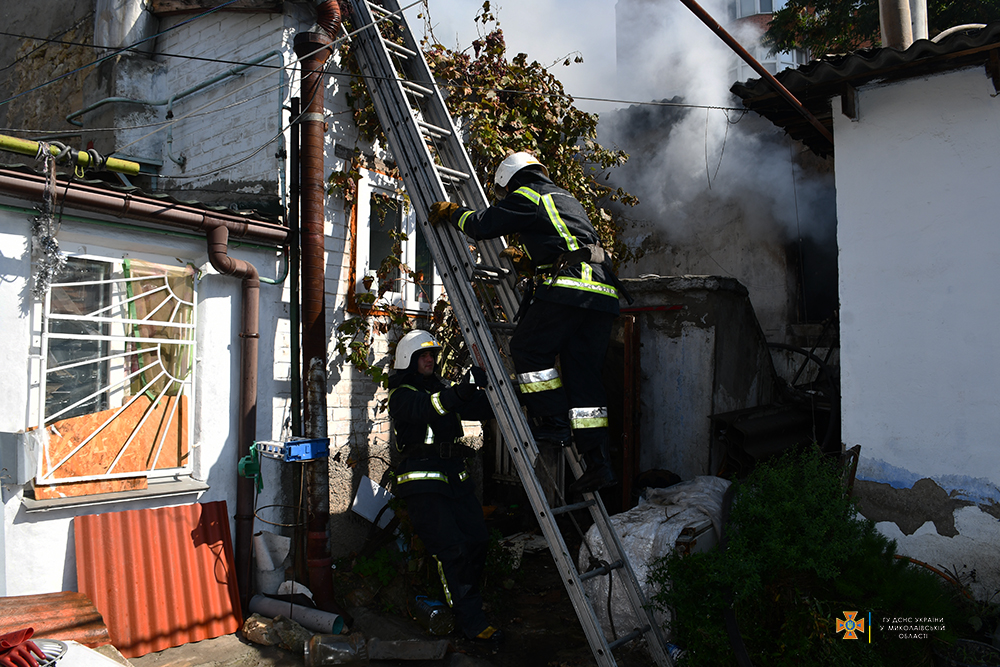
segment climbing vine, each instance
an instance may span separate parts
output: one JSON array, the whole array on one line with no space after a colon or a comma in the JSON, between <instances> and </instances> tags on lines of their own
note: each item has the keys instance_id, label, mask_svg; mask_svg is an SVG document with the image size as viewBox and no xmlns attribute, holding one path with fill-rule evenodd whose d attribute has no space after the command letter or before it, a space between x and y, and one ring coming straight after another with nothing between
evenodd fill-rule
<instances>
[{"instance_id":1,"label":"climbing vine","mask_svg":"<svg viewBox=\"0 0 1000 667\"><path fill-rule=\"evenodd\" d=\"M501 161L512 152L529 151L547 166L552 179L581 202L606 247L611 250L616 265L636 259L635 252L620 240L627 221L619 211L639 201L624 189L605 186L610 171L629 160L624 151L605 148L596 141L598 116L577 109L558 79L547 68L522 53L508 59L503 33L488 0L474 18L481 34L465 52L447 49L434 37L426 7L421 15L427 26L421 44L429 66L445 93L445 102L463 137L480 182L492 183L492 175ZM400 260L404 233L394 238L393 257L387 257L366 286L370 292L357 297L363 313L345 321L336 328L337 351L374 380L385 385L387 373L373 364L371 350L374 335L394 332L393 340L413 326L404 309L388 302L385 279L394 274L401 280L419 280L420 276ZM348 45L343 45L343 67L354 74L347 98L354 110L354 120L363 139L385 143L385 138L365 82ZM443 373L460 368L467 357L452 309L441 300L432 309L429 327L445 348L439 359ZM343 170L330 175L329 190L342 195L348 207L356 204L360 165L357 155ZM383 22L383 37L398 40L397 25ZM566 65L582 60L577 57L564 59Z\"/></svg>"},{"instance_id":2,"label":"climbing vine","mask_svg":"<svg viewBox=\"0 0 1000 667\"><path fill-rule=\"evenodd\" d=\"M620 263L636 259L633 251L620 240L620 233L628 222L608 206L612 201L630 207L638 203L637 198L621 188L612 188L604 184L611 169L624 165L629 155L623 151L605 148L596 141L598 116L576 108L559 80L544 66L521 52L508 61L503 33L487 0L476 17L482 35L471 44L472 53L450 50L438 43L431 32L424 39L425 56L438 81L447 89L446 104L464 135L466 146L481 182L492 183L492 176L500 162L512 152L525 151L532 153L547 167L554 182L568 191L582 204L605 245ZM568 57L563 64L571 64Z\"/></svg>"}]
</instances>

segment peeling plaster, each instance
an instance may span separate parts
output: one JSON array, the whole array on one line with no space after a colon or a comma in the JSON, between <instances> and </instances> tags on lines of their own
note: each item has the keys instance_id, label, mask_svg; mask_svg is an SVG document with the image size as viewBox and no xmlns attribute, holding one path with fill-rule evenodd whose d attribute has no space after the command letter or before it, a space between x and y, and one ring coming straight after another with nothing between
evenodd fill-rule
<instances>
[{"instance_id":1,"label":"peeling plaster","mask_svg":"<svg viewBox=\"0 0 1000 667\"><path fill-rule=\"evenodd\" d=\"M904 535L912 535L927 522L932 522L938 534L947 537L954 537L959 534L955 525L954 512L973 503L955 498L931 479L925 478L917 481L910 489L898 489L888 484L861 480L856 481L854 491L860 513L876 523L888 521L893 522Z\"/></svg>"},{"instance_id":2,"label":"peeling plaster","mask_svg":"<svg viewBox=\"0 0 1000 667\"><path fill-rule=\"evenodd\" d=\"M996 506L1000 504L1000 488L988 479L956 474L940 475L922 475L878 459L862 457L859 463L856 478L860 480L883 483L895 489L910 489L920 480L926 478L932 479L936 484L946 491L949 496L976 504L989 513L1000 512Z\"/></svg>"},{"instance_id":3,"label":"peeling plaster","mask_svg":"<svg viewBox=\"0 0 1000 667\"><path fill-rule=\"evenodd\" d=\"M905 555L958 575L978 599L990 599L1000 588L1000 561L994 557L984 558L984 554L996 554L1000 549L1000 533L997 518L979 508L970 506L957 509L954 513L954 524L959 534L951 538L942 537L929 522L909 535L904 534L895 523L889 521L877 523L876 527L885 536L896 541L899 554Z\"/></svg>"}]
</instances>

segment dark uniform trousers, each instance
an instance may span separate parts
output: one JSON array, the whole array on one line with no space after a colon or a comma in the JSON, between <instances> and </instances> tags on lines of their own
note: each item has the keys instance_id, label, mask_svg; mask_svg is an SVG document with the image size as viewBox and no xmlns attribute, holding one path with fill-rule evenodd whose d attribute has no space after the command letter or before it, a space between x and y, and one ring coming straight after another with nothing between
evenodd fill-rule
<instances>
[{"instance_id":1,"label":"dark uniform trousers","mask_svg":"<svg viewBox=\"0 0 1000 667\"><path fill-rule=\"evenodd\" d=\"M403 459L397 466L394 490L397 497L405 501L414 530L432 557L442 584L446 603L454 609L457 625L466 636L474 637L488 628L489 623L482 609L482 595L480 589L489 537L480 502L475 493L475 483L466 469L466 457L475 456L475 451L456 442L463 435L461 419L490 419L493 413L485 393L477 389L469 399L463 399L457 390L436 376L422 377L411 370L390 375L389 413L393 420L397 446L402 451Z\"/></svg>"},{"instance_id":2,"label":"dark uniform trousers","mask_svg":"<svg viewBox=\"0 0 1000 667\"><path fill-rule=\"evenodd\" d=\"M405 498L409 517L416 533L434 559L434 565L444 588L446 601L453 609L460 629L467 637L474 637L488 627L489 623L482 609L482 595L480 589L489 537L481 505L475 493L475 482L465 474L465 463L461 458L445 459L428 459L407 457L400 467L400 474L410 471L441 471L447 474L448 482L408 482L397 487L397 493ZM406 494L407 483L423 488L421 492ZM426 490L434 487L446 487L443 493Z\"/></svg>"},{"instance_id":3,"label":"dark uniform trousers","mask_svg":"<svg viewBox=\"0 0 1000 667\"><path fill-rule=\"evenodd\" d=\"M607 398L602 379L602 369L615 317L612 313L552 302L536 300L527 308L510 341L510 349L521 386L521 398L532 416L540 417L569 415L577 448L581 454L595 449L607 441L606 414ZM557 354L560 362L561 375L551 379L544 376L534 383L524 381L536 373L554 369ZM604 410L603 419L589 420L579 416L594 408Z\"/></svg>"}]
</instances>

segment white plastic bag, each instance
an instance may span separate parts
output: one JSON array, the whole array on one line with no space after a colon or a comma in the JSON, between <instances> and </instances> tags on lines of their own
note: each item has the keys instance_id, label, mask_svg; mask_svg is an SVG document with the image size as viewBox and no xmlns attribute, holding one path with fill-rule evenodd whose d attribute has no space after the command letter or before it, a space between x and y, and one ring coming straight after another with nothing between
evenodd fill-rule
<instances>
[{"instance_id":1,"label":"white plastic bag","mask_svg":"<svg viewBox=\"0 0 1000 667\"><path fill-rule=\"evenodd\" d=\"M702 476L662 489L649 489L644 500L636 507L611 517L610 521L629 560L646 601L655 593L647 580L650 563L674 550L678 538L686 527L700 523L707 519L712 522L717 536L721 534L721 513L723 497L730 484L728 480L711 476ZM614 570L610 577L600 575L582 583L588 597L609 642L630 633L640 625L639 619L633 612L618 570ZM591 569L591 558L606 562L611 561L596 524L587 532L578 557L578 568L581 573ZM670 616L654 610L654 619L662 628ZM609 579L611 583L611 617L608 616L608 593Z\"/></svg>"}]
</instances>

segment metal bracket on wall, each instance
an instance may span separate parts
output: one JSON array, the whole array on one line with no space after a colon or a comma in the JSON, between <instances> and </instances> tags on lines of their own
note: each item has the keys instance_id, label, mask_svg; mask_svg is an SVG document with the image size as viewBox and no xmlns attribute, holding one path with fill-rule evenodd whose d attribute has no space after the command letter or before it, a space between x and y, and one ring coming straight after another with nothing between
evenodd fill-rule
<instances>
[{"instance_id":1,"label":"metal bracket on wall","mask_svg":"<svg viewBox=\"0 0 1000 667\"><path fill-rule=\"evenodd\" d=\"M843 93L841 97L841 110L844 115L853 121L859 121L859 98L857 89L853 86L849 84L845 84Z\"/></svg>"},{"instance_id":2,"label":"metal bracket on wall","mask_svg":"<svg viewBox=\"0 0 1000 667\"><path fill-rule=\"evenodd\" d=\"M1000 51L997 49L992 49L989 53L989 57L986 66L987 72L991 78L994 86L995 94L1000 94Z\"/></svg>"}]
</instances>

